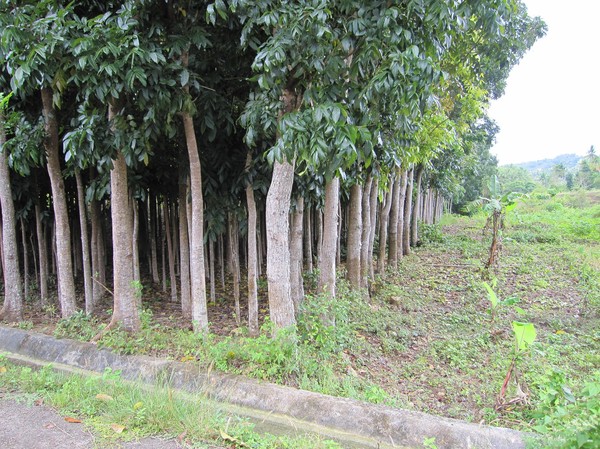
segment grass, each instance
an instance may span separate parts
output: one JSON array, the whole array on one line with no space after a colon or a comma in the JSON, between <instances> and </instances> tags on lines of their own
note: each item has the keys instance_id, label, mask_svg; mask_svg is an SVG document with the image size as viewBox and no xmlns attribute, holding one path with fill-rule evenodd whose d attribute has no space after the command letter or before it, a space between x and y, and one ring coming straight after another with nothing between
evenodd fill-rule
<instances>
[{"instance_id":1,"label":"grass","mask_svg":"<svg viewBox=\"0 0 600 449\"><path fill-rule=\"evenodd\" d=\"M297 437L276 436L257 432L248 421L227 415L217 408L214 403L199 395L190 395L175 391L165 385L150 389L121 379L119 373L108 369L100 376L91 377L69 376L58 373L48 366L36 371L26 367L13 366L0 358L0 389L12 392L17 399L31 401L40 399L46 404L54 407L64 416L80 420L93 431L100 443L108 446L117 441L129 441L154 435L176 438L195 447L212 447L216 444L232 447L246 447L270 449L289 448L316 448L331 449L339 447L335 442L323 440L315 436Z\"/></svg>"},{"instance_id":2,"label":"grass","mask_svg":"<svg viewBox=\"0 0 600 449\"><path fill-rule=\"evenodd\" d=\"M486 216L446 216L440 225L425 227L423 245L401 260L398 269L378 278L372 285L372 297L368 302L341 282L335 308L337 327L327 327L320 319L324 299L308 295L296 330L272 339L268 319L258 339L248 338L246 328L235 329L226 335L197 335L176 325L180 320L176 315L156 317L150 310L143 313L141 334L132 337L118 330L109 333L98 343L124 353L149 354L210 366L221 370L325 393L371 401L470 421L540 432L568 440L563 434L572 419L579 420L573 429L600 423L600 412L594 399L600 364L600 205L598 192L574 192L555 195L535 194L508 215L498 264L490 273L483 270L490 238L482 233ZM503 399L498 397L514 352L513 320L534 324L538 337L528 350L518 356L519 387L512 381ZM55 335L88 340L101 326L98 321L81 314L58 324ZM519 299L515 306L498 306L492 323L484 281L496 280L495 292L501 300L511 297ZM592 409L592 414L582 414L578 404ZM554 418L544 424L541 413ZM558 392L552 400L549 390Z\"/></svg>"}]
</instances>

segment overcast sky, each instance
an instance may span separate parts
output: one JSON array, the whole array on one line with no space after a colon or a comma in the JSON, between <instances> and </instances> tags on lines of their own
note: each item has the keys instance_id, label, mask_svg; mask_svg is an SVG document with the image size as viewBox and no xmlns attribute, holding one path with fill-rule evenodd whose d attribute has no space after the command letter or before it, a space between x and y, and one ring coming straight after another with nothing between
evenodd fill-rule
<instances>
[{"instance_id":1,"label":"overcast sky","mask_svg":"<svg viewBox=\"0 0 600 449\"><path fill-rule=\"evenodd\" d=\"M551 158L561 154L573 153L584 155L592 145L600 152L600 30L597 23L600 18L600 0L523 0L532 16L542 16L548 27L547 35L536 42L532 48L511 72L504 96L491 104L489 114L501 128L492 151L498 158L500 165Z\"/></svg>"}]
</instances>

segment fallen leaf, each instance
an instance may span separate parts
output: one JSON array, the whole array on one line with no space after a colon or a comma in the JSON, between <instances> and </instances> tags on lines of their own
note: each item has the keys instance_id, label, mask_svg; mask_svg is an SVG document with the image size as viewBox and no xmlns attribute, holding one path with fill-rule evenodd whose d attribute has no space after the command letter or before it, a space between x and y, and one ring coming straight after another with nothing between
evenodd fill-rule
<instances>
[{"instance_id":1,"label":"fallen leaf","mask_svg":"<svg viewBox=\"0 0 600 449\"><path fill-rule=\"evenodd\" d=\"M82 421L76 418L70 417L66 417L63 419L67 422L72 423L81 423Z\"/></svg>"},{"instance_id":2,"label":"fallen leaf","mask_svg":"<svg viewBox=\"0 0 600 449\"><path fill-rule=\"evenodd\" d=\"M97 399L104 402L108 402L114 400L112 399L114 398L109 395L100 393L96 395L96 399Z\"/></svg>"},{"instance_id":3,"label":"fallen leaf","mask_svg":"<svg viewBox=\"0 0 600 449\"><path fill-rule=\"evenodd\" d=\"M7 368L3 366L0 366L0 374L5 373L7 372Z\"/></svg>"},{"instance_id":4,"label":"fallen leaf","mask_svg":"<svg viewBox=\"0 0 600 449\"><path fill-rule=\"evenodd\" d=\"M188 355L186 355L179 360L182 362L186 362L196 360L195 357Z\"/></svg>"},{"instance_id":5,"label":"fallen leaf","mask_svg":"<svg viewBox=\"0 0 600 449\"><path fill-rule=\"evenodd\" d=\"M42 426L46 429L52 429L56 427L56 425L54 423L50 422L45 424Z\"/></svg>"},{"instance_id":6,"label":"fallen leaf","mask_svg":"<svg viewBox=\"0 0 600 449\"><path fill-rule=\"evenodd\" d=\"M249 447L248 445L234 437L231 436L226 433L221 429L219 430L221 438L225 441L228 441L236 444L236 446L241 447Z\"/></svg>"},{"instance_id":7,"label":"fallen leaf","mask_svg":"<svg viewBox=\"0 0 600 449\"><path fill-rule=\"evenodd\" d=\"M567 333L563 330L557 330L555 333L559 335L565 334Z\"/></svg>"},{"instance_id":8,"label":"fallen leaf","mask_svg":"<svg viewBox=\"0 0 600 449\"><path fill-rule=\"evenodd\" d=\"M35 399L34 404L36 406L42 406L44 402L43 398L41 398L36 400Z\"/></svg>"},{"instance_id":9,"label":"fallen leaf","mask_svg":"<svg viewBox=\"0 0 600 449\"><path fill-rule=\"evenodd\" d=\"M179 436L178 434L177 441L179 441L181 444L182 440L183 442L184 440L187 435L187 431L183 431Z\"/></svg>"},{"instance_id":10,"label":"fallen leaf","mask_svg":"<svg viewBox=\"0 0 600 449\"><path fill-rule=\"evenodd\" d=\"M119 424L113 423L111 425L112 430L116 433L120 434L121 433L125 430L125 426Z\"/></svg>"},{"instance_id":11,"label":"fallen leaf","mask_svg":"<svg viewBox=\"0 0 600 449\"><path fill-rule=\"evenodd\" d=\"M141 402L137 402L133 405L133 409L136 410L137 410L143 407L143 402L139 401Z\"/></svg>"}]
</instances>

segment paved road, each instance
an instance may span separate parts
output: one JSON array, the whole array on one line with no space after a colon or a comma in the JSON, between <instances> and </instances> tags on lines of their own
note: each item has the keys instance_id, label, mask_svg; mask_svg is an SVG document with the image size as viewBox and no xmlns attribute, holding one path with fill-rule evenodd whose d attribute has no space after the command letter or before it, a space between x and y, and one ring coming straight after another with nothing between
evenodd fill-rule
<instances>
[{"instance_id":1,"label":"paved road","mask_svg":"<svg viewBox=\"0 0 600 449\"><path fill-rule=\"evenodd\" d=\"M0 393L0 449L99 449L106 448L81 423L68 423L55 411L49 407L29 405L18 402ZM113 448L117 447L125 449L173 449L182 447L174 440L168 440L157 438L149 438L139 441L109 446Z\"/></svg>"}]
</instances>

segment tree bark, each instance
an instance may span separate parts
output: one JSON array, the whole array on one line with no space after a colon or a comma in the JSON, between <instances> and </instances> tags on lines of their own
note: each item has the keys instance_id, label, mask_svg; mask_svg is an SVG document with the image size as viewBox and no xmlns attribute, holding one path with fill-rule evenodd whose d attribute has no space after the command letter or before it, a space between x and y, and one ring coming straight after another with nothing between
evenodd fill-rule
<instances>
[{"instance_id":1,"label":"tree bark","mask_svg":"<svg viewBox=\"0 0 600 449\"><path fill-rule=\"evenodd\" d=\"M30 270L29 265L29 259L27 245L27 235L25 222L24 218L20 218L21 232L21 240L23 251L23 299L26 300L29 298L29 288L30 278L29 274Z\"/></svg>"},{"instance_id":2,"label":"tree bark","mask_svg":"<svg viewBox=\"0 0 600 449\"><path fill-rule=\"evenodd\" d=\"M192 200L191 227L190 239L191 243L190 262L192 313L193 326L195 331L208 331L208 316L206 298L205 273L204 250L203 246L204 232L203 203L201 165L195 133L195 129L191 114L182 111L190 168L190 187Z\"/></svg>"},{"instance_id":3,"label":"tree bark","mask_svg":"<svg viewBox=\"0 0 600 449\"><path fill-rule=\"evenodd\" d=\"M379 239L379 245L378 266L377 270L379 274L385 273L386 261L387 237L388 233L390 213L392 204L395 185L395 178L392 178L392 182L390 184L388 192L386 194L385 200L381 208L380 228Z\"/></svg>"},{"instance_id":4,"label":"tree bark","mask_svg":"<svg viewBox=\"0 0 600 449\"><path fill-rule=\"evenodd\" d=\"M167 247L169 270L169 274L171 297L171 302L178 302L177 287L177 282L175 272L175 256L173 248L173 244L171 230L171 221L172 207L166 199L164 205L164 214L165 232L167 243Z\"/></svg>"},{"instance_id":5,"label":"tree bark","mask_svg":"<svg viewBox=\"0 0 600 449\"><path fill-rule=\"evenodd\" d=\"M410 255L410 222L412 211L412 207L413 175L414 169L411 169L407 174L407 183L405 200L404 205L404 211L403 236L402 240L403 248L403 255Z\"/></svg>"},{"instance_id":6,"label":"tree bark","mask_svg":"<svg viewBox=\"0 0 600 449\"><path fill-rule=\"evenodd\" d=\"M335 300L336 290L336 252L338 232L338 216L339 194L340 182L339 178L335 177L326 183L325 196L324 221L323 246L320 252L322 256L319 266L320 270L318 286L318 291L323 294L331 301ZM335 324L334 318L328 310L323 312L327 322L331 324Z\"/></svg>"},{"instance_id":7,"label":"tree bark","mask_svg":"<svg viewBox=\"0 0 600 449\"><path fill-rule=\"evenodd\" d=\"M181 175L179 187L179 228L180 250L180 284L181 304L183 317L191 321L192 317L191 295L190 262L190 252L188 228L187 205L187 181L185 177Z\"/></svg>"},{"instance_id":8,"label":"tree bark","mask_svg":"<svg viewBox=\"0 0 600 449\"><path fill-rule=\"evenodd\" d=\"M361 241L360 264L361 275L360 276L360 288L366 289L368 286L368 280L370 272L369 265L370 258L369 257L369 245L371 229L371 212L370 208L371 204L371 191L373 183L373 179L371 175L368 176L364 186L362 196L362 226Z\"/></svg>"},{"instance_id":9,"label":"tree bark","mask_svg":"<svg viewBox=\"0 0 600 449\"><path fill-rule=\"evenodd\" d=\"M113 167L110 173L111 193L111 212L113 247L113 291L114 299L113 316L108 328L114 327L117 323L125 330L129 332L137 332L140 328L140 320L133 274L133 228L132 207L128 186L127 166L124 154L119 150L117 157L113 162ZM116 114L115 106L109 103L109 121L113 120Z\"/></svg>"},{"instance_id":10,"label":"tree bark","mask_svg":"<svg viewBox=\"0 0 600 449\"><path fill-rule=\"evenodd\" d=\"M239 228L237 218L234 213L228 213L228 221L229 243L231 267L233 280L234 298L236 323L239 327L241 323L240 292L240 270L239 247Z\"/></svg>"},{"instance_id":11,"label":"tree bark","mask_svg":"<svg viewBox=\"0 0 600 449\"><path fill-rule=\"evenodd\" d=\"M274 161L272 181L268 192L266 210L267 232L267 273L269 306L271 320L277 329L288 327L296 323L291 293L289 218L289 213L294 174L294 164L286 161Z\"/></svg>"},{"instance_id":12,"label":"tree bark","mask_svg":"<svg viewBox=\"0 0 600 449\"><path fill-rule=\"evenodd\" d=\"M420 163L416 170L414 184L415 182L415 197L412 216L411 227L410 243L413 247L417 245L418 237L418 226L419 218L421 215L421 204L422 194L421 189L422 177L424 170L424 165Z\"/></svg>"},{"instance_id":13,"label":"tree bark","mask_svg":"<svg viewBox=\"0 0 600 449\"><path fill-rule=\"evenodd\" d=\"M48 259L46 238L43 228L41 214L41 210L38 197L36 197L35 208L36 232L38 248L39 276L40 298L41 305L43 306L47 305L48 301Z\"/></svg>"},{"instance_id":14,"label":"tree bark","mask_svg":"<svg viewBox=\"0 0 600 449\"><path fill-rule=\"evenodd\" d=\"M58 123L53 105L53 94L51 88L43 87L41 93L45 126L45 136L44 143L47 159L47 166L50 179L55 222L56 250L57 269L59 290L59 300L62 318L67 318L76 312L76 300L71 253L71 238L64 184L59 159Z\"/></svg>"},{"instance_id":15,"label":"tree bark","mask_svg":"<svg viewBox=\"0 0 600 449\"><path fill-rule=\"evenodd\" d=\"M102 267L104 262L103 251L101 247L102 241L101 236L102 230L100 206L98 201L94 197L90 204L90 215L92 232L91 243L91 251L92 273L94 282L92 284L92 294L94 307L101 300L104 294L104 289L101 284L104 284L100 274L103 270Z\"/></svg>"},{"instance_id":16,"label":"tree bark","mask_svg":"<svg viewBox=\"0 0 600 449\"><path fill-rule=\"evenodd\" d=\"M374 256L374 244L377 226L378 194L378 180L377 178L373 180L373 182L371 189L370 202L370 211L371 215L370 224L369 242L368 243L369 247L368 252L367 264L369 268L369 277L372 281L375 277L375 267L373 258Z\"/></svg>"},{"instance_id":17,"label":"tree bark","mask_svg":"<svg viewBox=\"0 0 600 449\"><path fill-rule=\"evenodd\" d=\"M255 337L259 335L258 314L258 289L257 285L258 271L258 267L257 240L256 236L257 230L257 213L253 187L250 182L246 187L246 196L248 212L248 257L247 262L248 302L248 319L249 333L251 337ZM246 168L250 164L252 156L248 153Z\"/></svg>"},{"instance_id":18,"label":"tree bark","mask_svg":"<svg viewBox=\"0 0 600 449\"><path fill-rule=\"evenodd\" d=\"M0 204L2 219L2 245L4 284L4 302L0 314L0 318L10 322L23 321L23 301L22 282L19 267L18 252L16 232L16 223L8 163L8 156L5 147L6 139L4 127L4 118L0 113L0 180Z\"/></svg>"},{"instance_id":19,"label":"tree bark","mask_svg":"<svg viewBox=\"0 0 600 449\"><path fill-rule=\"evenodd\" d=\"M88 228L87 223L85 198L83 184L80 171L76 168L75 173L79 211L79 221L81 234L83 273L84 287L85 309L86 314L92 314L94 310L93 294L90 251L90 247L88 237Z\"/></svg>"},{"instance_id":20,"label":"tree bark","mask_svg":"<svg viewBox=\"0 0 600 449\"><path fill-rule=\"evenodd\" d=\"M148 236L150 250L151 268L153 284L158 285L160 281L158 267L157 244L157 232L156 227L157 220L156 197L151 193L149 193L148 198L149 235Z\"/></svg>"},{"instance_id":21,"label":"tree bark","mask_svg":"<svg viewBox=\"0 0 600 449\"><path fill-rule=\"evenodd\" d=\"M302 273L303 263L303 239L303 232L304 199L299 195L296 199L296 207L292 215L291 243L290 244L291 272L291 287L292 297L295 313L297 314L302 301L304 297L304 289Z\"/></svg>"},{"instance_id":22,"label":"tree bark","mask_svg":"<svg viewBox=\"0 0 600 449\"><path fill-rule=\"evenodd\" d=\"M352 186L350 193L350 200L348 220L348 228L347 249L346 264L349 282L351 286L358 289L361 285L361 247L362 225L362 185L356 184Z\"/></svg>"},{"instance_id":23,"label":"tree bark","mask_svg":"<svg viewBox=\"0 0 600 449\"><path fill-rule=\"evenodd\" d=\"M304 239L304 265L307 272L312 274L313 270L313 254L312 247L313 249L312 226L312 207L309 205L305 207L304 220L304 230L305 234Z\"/></svg>"},{"instance_id":24,"label":"tree bark","mask_svg":"<svg viewBox=\"0 0 600 449\"><path fill-rule=\"evenodd\" d=\"M400 192L400 180L399 169L397 169L394 177L393 188L393 192L391 200L391 206L390 219L389 232L388 265L395 269L397 268L398 258L398 230L399 226L398 224L400 216L399 214L400 210L399 204Z\"/></svg>"},{"instance_id":25,"label":"tree bark","mask_svg":"<svg viewBox=\"0 0 600 449\"><path fill-rule=\"evenodd\" d=\"M398 230L398 247L397 252L399 261L403 257L404 253L403 244L404 246L405 224L405 213L406 201L408 182L408 177L409 175L407 170L402 170L400 177L399 188L399 192L398 207L399 207L397 228Z\"/></svg>"}]
</instances>

